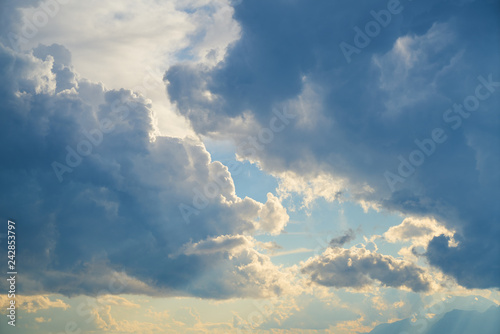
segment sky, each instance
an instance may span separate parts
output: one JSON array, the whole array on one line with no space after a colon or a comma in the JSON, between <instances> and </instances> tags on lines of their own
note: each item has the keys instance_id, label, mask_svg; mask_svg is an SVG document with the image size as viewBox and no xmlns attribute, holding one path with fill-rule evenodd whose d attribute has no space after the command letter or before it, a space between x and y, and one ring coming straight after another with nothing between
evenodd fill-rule
<instances>
[{"instance_id":1,"label":"sky","mask_svg":"<svg viewBox=\"0 0 500 334\"><path fill-rule=\"evenodd\" d=\"M500 116L500 2L493 0L391 0L377 1L315 0L125 0L121 1L7 0L0 2L0 221L0 248L4 251L0 284L0 333L371 333L437 333L440 327L449 332L474 328L477 332L496 333L499 324L492 322L500 304ZM15 238L15 296L11 296L7 252ZM16 304L14 323L9 305Z\"/></svg>"}]
</instances>

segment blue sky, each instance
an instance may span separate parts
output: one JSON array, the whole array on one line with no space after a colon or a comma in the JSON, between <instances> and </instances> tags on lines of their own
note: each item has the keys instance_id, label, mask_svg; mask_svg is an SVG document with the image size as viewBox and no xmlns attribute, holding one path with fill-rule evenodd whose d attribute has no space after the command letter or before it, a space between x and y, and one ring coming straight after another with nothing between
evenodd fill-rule
<instances>
[{"instance_id":1,"label":"blue sky","mask_svg":"<svg viewBox=\"0 0 500 334\"><path fill-rule=\"evenodd\" d=\"M458 329L452 320L462 309L463 330L484 322L483 332L496 330L494 319L500 303L499 194L500 19L498 1L411 1L201 0L131 1L25 0L0 4L0 106L1 166L0 219L16 221L17 265L17 329L7 323L8 284L0 279L1 333L359 333L380 332L380 328L433 333L443 326ZM7 249L6 229L0 232L0 244Z\"/></svg>"}]
</instances>

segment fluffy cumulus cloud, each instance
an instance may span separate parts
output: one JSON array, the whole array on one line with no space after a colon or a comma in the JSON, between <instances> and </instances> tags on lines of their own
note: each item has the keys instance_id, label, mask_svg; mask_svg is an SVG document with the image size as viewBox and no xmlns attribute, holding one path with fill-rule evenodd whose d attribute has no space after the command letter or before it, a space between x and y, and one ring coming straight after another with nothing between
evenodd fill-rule
<instances>
[{"instance_id":1,"label":"fluffy cumulus cloud","mask_svg":"<svg viewBox=\"0 0 500 334\"><path fill-rule=\"evenodd\" d=\"M232 18L233 10L228 0L174 0L163 2L152 0L109 2L90 0L85 2L70 0L23 0L14 2L3 2L0 11L0 41L12 48L27 51L41 44L50 45L55 43L63 45L73 53L73 63L83 77L96 82L102 82L107 88L118 89L124 88L134 90L155 101L153 107L162 133L178 137L184 137L192 132L185 119L175 112L175 106L168 101L162 80L163 72L171 65L177 62L189 60L211 66L223 58L228 44L239 36L239 27Z\"/></svg>"},{"instance_id":2,"label":"fluffy cumulus cloud","mask_svg":"<svg viewBox=\"0 0 500 334\"><path fill-rule=\"evenodd\" d=\"M403 220L403 222L399 225L391 227L388 231L383 234L383 237L389 242L393 243L411 241L415 245L422 246L426 246L434 237L443 235L451 239L453 239L454 232L446 229L446 227L439 223L435 219L425 218L422 219L413 217L410 217Z\"/></svg>"},{"instance_id":3,"label":"fluffy cumulus cloud","mask_svg":"<svg viewBox=\"0 0 500 334\"><path fill-rule=\"evenodd\" d=\"M190 241L182 246L177 254L170 255L174 258L195 259L201 262L211 262L216 267L206 274L202 273L199 277L194 278L189 290L195 291L195 295L209 297L215 288L220 296L230 296L239 294L252 297L269 297L286 294L291 295L300 294L302 291L299 285L292 283L296 281L294 268L277 268L271 261L269 256L260 253L254 249L259 244L253 238L241 235L223 235L216 237L210 237L195 243ZM216 283L209 277L218 272L224 274Z\"/></svg>"},{"instance_id":4,"label":"fluffy cumulus cloud","mask_svg":"<svg viewBox=\"0 0 500 334\"><path fill-rule=\"evenodd\" d=\"M39 47L30 53L18 53L0 44L0 71L3 79L0 88L1 107L0 120L1 154L6 161L0 168L0 211L17 222L20 264L19 288L26 294L50 292L66 294L137 293L175 295L195 295L210 298L225 298L250 295L255 297L278 294L290 288L289 274L272 264L269 258L255 251L252 235L258 233L279 233L288 222L288 215L276 197L269 193L266 203L236 196L233 182L227 167L212 159L198 140L158 136L155 130L150 101L129 90L106 90L102 85L80 78L71 65L71 55L64 47L57 45Z\"/></svg>"},{"instance_id":5,"label":"fluffy cumulus cloud","mask_svg":"<svg viewBox=\"0 0 500 334\"><path fill-rule=\"evenodd\" d=\"M229 50L223 62L212 68L189 64L174 65L165 73L169 95L199 134L235 140L240 158L258 162L263 169L277 176L296 175L283 181L282 192L296 191L304 194L306 205L319 196L329 200L345 198L357 201L367 208L384 208L401 212L408 216L433 216L455 234L458 246L449 244L450 234L434 235L427 248L426 256L430 263L456 278L459 283L470 288L498 287L500 274L498 245L500 208L497 204L500 186L498 144L500 86L498 2L400 1L360 1L354 11L348 1L319 1L312 5L307 1L272 1L250 0L236 5L234 17L241 26L241 37ZM328 187L322 186L314 180L328 180Z\"/></svg>"},{"instance_id":6,"label":"fluffy cumulus cloud","mask_svg":"<svg viewBox=\"0 0 500 334\"><path fill-rule=\"evenodd\" d=\"M379 283L383 286L399 288L405 287L416 292L423 292L431 290L431 282L424 270L410 262L395 258L391 256L372 252L364 248L358 248L354 247L349 249L334 247L336 248L328 248L323 254L309 259L303 264L302 272L310 276L311 281L321 285L339 288L350 287L358 289L375 283Z\"/></svg>"},{"instance_id":7,"label":"fluffy cumulus cloud","mask_svg":"<svg viewBox=\"0 0 500 334\"><path fill-rule=\"evenodd\" d=\"M383 234L382 238L390 243L398 243L408 245L399 249L398 254L411 261L418 261L426 252L430 241L437 237L445 237L447 241L447 246L452 247L457 247L458 244L454 237L456 232L447 229L445 226L434 219L428 218L409 217L404 219L400 225L392 226Z\"/></svg>"}]
</instances>

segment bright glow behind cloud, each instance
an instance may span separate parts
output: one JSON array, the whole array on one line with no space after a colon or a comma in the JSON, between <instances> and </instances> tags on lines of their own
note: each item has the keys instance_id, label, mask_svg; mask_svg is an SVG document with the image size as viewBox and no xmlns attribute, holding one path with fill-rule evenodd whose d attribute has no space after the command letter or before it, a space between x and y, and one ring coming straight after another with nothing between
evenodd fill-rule
<instances>
[{"instance_id":1,"label":"bright glow behind cloud","mask_svg":"<svg viewBox=\"0 0 500 334\"><path fill-rule=\"evenodd\" d=\"M83 77L96 82L102 82L109 89L125 88L139 92L154 101L154 109L160 129L166 134L182 137L191 133L188 123L176 114L175 107L166 96L163 81L163 73L174 63L187 60L202 63L211 67L224 57L228 44L238 38L239 28L232 18L233 11L227 2L222 0L192 1L164 1L160 2L151 0L103 2L95 0L83 1L71 1L61 6L57 14L30 39L21 45L26 50L35 47L40 43L47 45L55 43L63 45L72 53L73 63ZM23 21L33 22L33 14L42 11L41 6L23 9Z\"/></svg>"}]
</instances>

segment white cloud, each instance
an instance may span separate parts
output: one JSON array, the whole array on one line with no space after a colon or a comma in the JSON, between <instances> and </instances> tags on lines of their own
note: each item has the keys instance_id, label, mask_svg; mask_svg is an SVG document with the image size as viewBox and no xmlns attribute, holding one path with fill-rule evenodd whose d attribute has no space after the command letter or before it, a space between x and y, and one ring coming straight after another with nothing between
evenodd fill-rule
<instances>
[{"instance_id":1,"label":"white cloud","mask_svg":"<svg viewBox=\"0 0 500 334\"><path fill-rule=\"evenodd\" d=\"M41 43L47 45L55 43L63 45L71 51L75 68L82 76L95 82L103 82L108 89L116 89L125 88L137 91L154 101L154 109L160 130L167 134L181 137L191 133L188 123L176 113L175 106L169 102L163 82L163 73L174 63L187 60L213 66L224 57L227 46L239 36L239 26L232 18L233 10L226 0L192 1L181 0L162 2L152 0L108 2L93 0L84 2L71 0L66 4L60 5L56 15L50 17L47 24L37 29L37 33L21 45L26 51ZM33 22L33 14L42 12L41 3L22 9L23 20Z\"/></svg>"},{"instance_id":2,"label":"white cloud","mask_svg":"<svg viewBox=\"0 0 500 334\"><path fill-rule=\"evenodd\" d=\"M345 180L323 173L316 175L301 175L291 171L287 171L276 175L279 180L278 194L281 198L285 199L289 197L293 194L298 194L303 196L302 207L310 208L316 199L323 198L328 202L332 202L335 200L341 200L343 193L346 189L347 183Z\"/></svg>"},{"instance_id":3,"label":"white cloud","mask_svg":"<svg viewBox=\"0 0 500 334\"><path fill-rule=\"evenodd\" d=\"M444 235L452 239L455 232L449 230L442 224L432 218L424 218L408 217L403 220L403 222L399 225L391 227L388 231L383 234L383 237L389 242L394 243L411 241L414 246L420 246L425 247L431 239L432 240L435 236Z\"/></svg>"}]
</instances>

